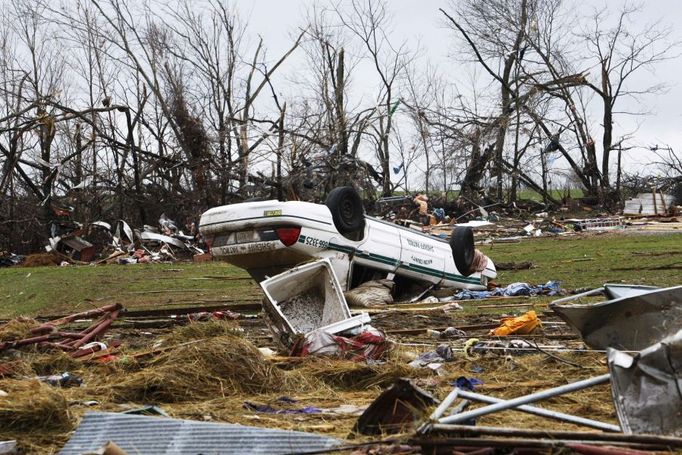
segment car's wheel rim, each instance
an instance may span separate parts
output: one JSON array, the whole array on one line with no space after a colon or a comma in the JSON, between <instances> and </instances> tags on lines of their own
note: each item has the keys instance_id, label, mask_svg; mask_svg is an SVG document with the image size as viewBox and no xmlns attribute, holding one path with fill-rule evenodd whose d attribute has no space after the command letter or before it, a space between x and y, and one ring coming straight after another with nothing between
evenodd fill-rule
<instances>
[{"instance_id":1,"label":"car's wheel rim","mask_svg":"<svg viewBox=\"0 0 682 455\"><path fill-rule=\"evenodd\" d=\"M340 213L343 219L349 220L352 219L354 211L352 201L351 201L347 199L343 201L342 202L340 206Z\"/></svg>"}]
</instances>

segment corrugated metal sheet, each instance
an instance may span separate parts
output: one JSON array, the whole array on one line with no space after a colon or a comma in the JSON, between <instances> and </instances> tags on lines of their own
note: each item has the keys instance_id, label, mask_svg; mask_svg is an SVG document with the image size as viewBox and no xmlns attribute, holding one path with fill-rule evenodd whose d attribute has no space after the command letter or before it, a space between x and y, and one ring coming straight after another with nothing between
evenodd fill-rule
<instances>
[{"instance_id":1,"label":"corrugated metal sheet","mask_svg":"<svg viewBox=\"0 0 682 455\"><path fill-rule=\"evenodd\" d=\"M623 211L623 215L631 215L652 216L657 215L664 216L668 214L668 210L675 202L674 196L662 193L639 193L636 198L632 198L625 201L625 205Z\"/></svg>"},{"instance_id":2,"label":"corrugated metal sheet","mask_svg":"<svg viewBox=\"0 0 682 455\"><path fill-rule=\"evenodd\" d=\"M185 454L189 455L238 454L301 454L312 451L331 448L341 444L340 440L308 433L236 425L114 413L91 412L86 414L70 440L59 454L64 455L80 455L96 450L109 441L113 441L130 455L137 454Z\"/></svg>"}]
</instances>

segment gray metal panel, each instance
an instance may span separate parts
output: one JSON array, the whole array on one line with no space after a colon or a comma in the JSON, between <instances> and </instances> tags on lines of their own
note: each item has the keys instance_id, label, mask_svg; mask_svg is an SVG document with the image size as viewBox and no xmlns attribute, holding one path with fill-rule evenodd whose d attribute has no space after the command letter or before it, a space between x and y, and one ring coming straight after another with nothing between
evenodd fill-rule
<instances>
[{"instance_id":1,"label":"gray metal panel","mask_svg":"<svg viewBox=\"0 0 682 455\"><path fill-rule=\"evenodd\" d=\"M605 283L604 286L605 293L610 300L636 296L659 289L659 287L642 285L634 285Z\"/></svg>"},{"instance_id":2,"label":"gray metal panel","mask_svg":"<svg viewBox=\"0 0 682 455\"><path fill-rule=\"evenodd\" d=\"M194 421L115 413L91 412L86 414L70 440L62 450L60 455L79 455L93 451L101 447L108 441L113 441L130 455L137 454L185 454L189 455L236 454L281 454L300 453L331 448L341 444L340 440L308 433L229 424Z\"/></svg>"},{"instance_id":3,"label":"gray metal panel","mask_svg":"<svg viewBox=\"0 0 682 455\"><path fill-rule=\"evenodd\" d=\"M682 407L682 329L673 336L651 346L634 356L612 349L608 349L608 364L611 375L612 394L618 417L624 431L628 433L643 433L682 436L682 415L679 411Z\"/></svg>"},{"instance_id":4,"label":"gray metal panel","mask_svg":"<svg viewBox=\"0 0 682 455\"><path fill-rule=\"evenodd\" d=\"M641 350L682 329L682 286L660 289L656 289L636 295L632 295L594 304L562 304L558 301L550 303L549 307L565 321L579 332L586 344L594 349L605 349L609 347L624 350Z\"/></svg>"}]
</instances>

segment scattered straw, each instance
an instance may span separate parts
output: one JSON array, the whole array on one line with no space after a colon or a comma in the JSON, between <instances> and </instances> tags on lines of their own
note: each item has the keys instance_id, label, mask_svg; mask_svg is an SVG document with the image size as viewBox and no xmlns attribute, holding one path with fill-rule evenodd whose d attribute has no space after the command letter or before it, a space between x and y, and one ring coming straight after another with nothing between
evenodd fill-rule
<instances>
[{"instance_id":1,"label":"scattered straw","mask_svg":"<svg viewBox=\"0 0 682 455\"><path fill-rule=\"evenodd\" d=\"M39 253L35 254L32 254L26 257L24 261L19 266L25 267L29 267L50 266L59 265L62 261L57 255L49 253Z\"/></svg>"},{"instance_id":2,"label":"scattered straw","mask_svg":"<svg viewBox=\"0 0 682 455\"><path fill-rule=\"evenodd\" d=\"M140 371L127 376L113 386L113 393L117 400L172 402L187 401L212 398L240 393L260 393L279 390L283 383L283 373L264 359L256 347L243 338L235 336L220 336L201 342L183 346L160 355L145 368Z\"/></svg>"},{"instance_id":3,"label":"scattered straw","mask_svg":"<svg viewBox=\"0 0 682 455\"><path fill-rule=\"evenodd\" d=\"M0 398L0 428L8 430L27 430L34 431L44 429L62 429L67 430L71 428L67 408L67 402L60 390L35 380L16 380L9 379L0 381L0 389L6 391L8 395Z\"/></svg>"},{"instance_id":4,"label":"scattered straw","mask_svg":"<svg viewBox=\"0 0 682 455\"><path fill-rule=\"evenodd\" d=\"M34 374L29 362L22 359L8 360L0 359L0 378L9 378L20 377L33 376Z\"/></svg>"},{"instance_id":5,"label":"scattered straw","mask_svg":"<svg viewBox=\"0 0 682 455\"><path fill-rule=\"evenodd\" d=\"M66 352L54 350L49 352L37 354L25 357L36 375L45 375L58 374L64 372L73 372L83 367L83 363L73 358Z\"/></svg>"},{"instance_id":6,"label":"scattered straw","mask_svg":"<svg viewBox=\"0 0 682 455\"><path fill-rule=\"evenodd\" d=\"M211 320L204 322L190 322L186 325L177 328L170 333L166 338L168 344L178 344L186 341L224 336L237 336L241 334L239 326L235 321L223 320Z\"/></svg>"},{"instance_id":7,"label":"scattered straw","mask_svg":"<svg viewBox=\"0 0 682 455\"><path fill-rule=\"evenodd\" d=\"M311 358L308 362L296 370L295 374L310 378L315 378L336 389L347 390L362 390L372 387L387 387L400 377L422 377L432 375L431 369L416 369L404 364L393 362L389 362L381 364L369 364L362 362L357 362L324 358Z\"/></svg>"},{"instance_id":8,"label":"scattered straw","mask_svg":"<svg viewBox=\"0 0 682 455\"><path fill-rule=\"evenodd\" d=\"M17 340L27 338L31 336L31 329L39 326L38 322L31 318L20 316L20 317L13 319L2 325L0 325L0 342L4 341Z\"/></svg>"}]
</instances>

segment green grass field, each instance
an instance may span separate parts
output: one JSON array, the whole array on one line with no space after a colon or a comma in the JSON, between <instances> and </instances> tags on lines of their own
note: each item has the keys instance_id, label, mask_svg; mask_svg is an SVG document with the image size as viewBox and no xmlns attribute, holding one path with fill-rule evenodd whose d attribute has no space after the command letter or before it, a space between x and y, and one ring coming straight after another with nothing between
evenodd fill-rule
<instances>
[{"instance_id":1,"label":"green grass field","mask_svg":"<svg viewBox=\"0 0 682 455\"><path fill-rule=\"evenodd\" d=\"M504 284L515 281L523 281L533 283L543 283L551 279L560 280L565 288L597 287L607 282L618 282L665 286L681 284L682 256L682 234L671 234L643 235L639 233L612 233L608 234L570 237L528 239L516 244L502 244L480 247L495 263L532 261L536 268L519 271L500 271L497 282Z\"/></svg>"},{"instance_id":2,"label":"green grass field","mask_svg":"<svg viewBox=\"0 0 682 455\"><path fill-rule=\"evenodd\" d=\"M0 269L0 319L21 315L46 315L85 310L111 303L120 303L127 307L157 307L184 304L249 300L260 298L260 290L244 271L220 262L193 264L195 263L50 267L16 267ZM664 286L680 284L682 264L682 234L652 235L614 233L609 234L555 238L536 238L524 240L520 243L485 245L480 248L497 263L532 261L536 268L519 271L500 271L497 282L502 285L520 281L538 284L553 280L560 280L565 288L597 287L606 282L620 282Z\"/></svg>"},{"instance_id":3,"label":"green grass field","mask_svg":"<svg viewBox=\"0 0 682 455\"><path fill-rule=\"evenodd\" d=\"M127 307L144 306L155 306L213 300L247 299L259 295L259 289L244 271L225 263L196 263L85 266L51 267L16 267L0 269L0 317L10 317L18 315L55 314L75 310L80 311L112 303L120 303Z\"/></svg>"}]
</instances>

